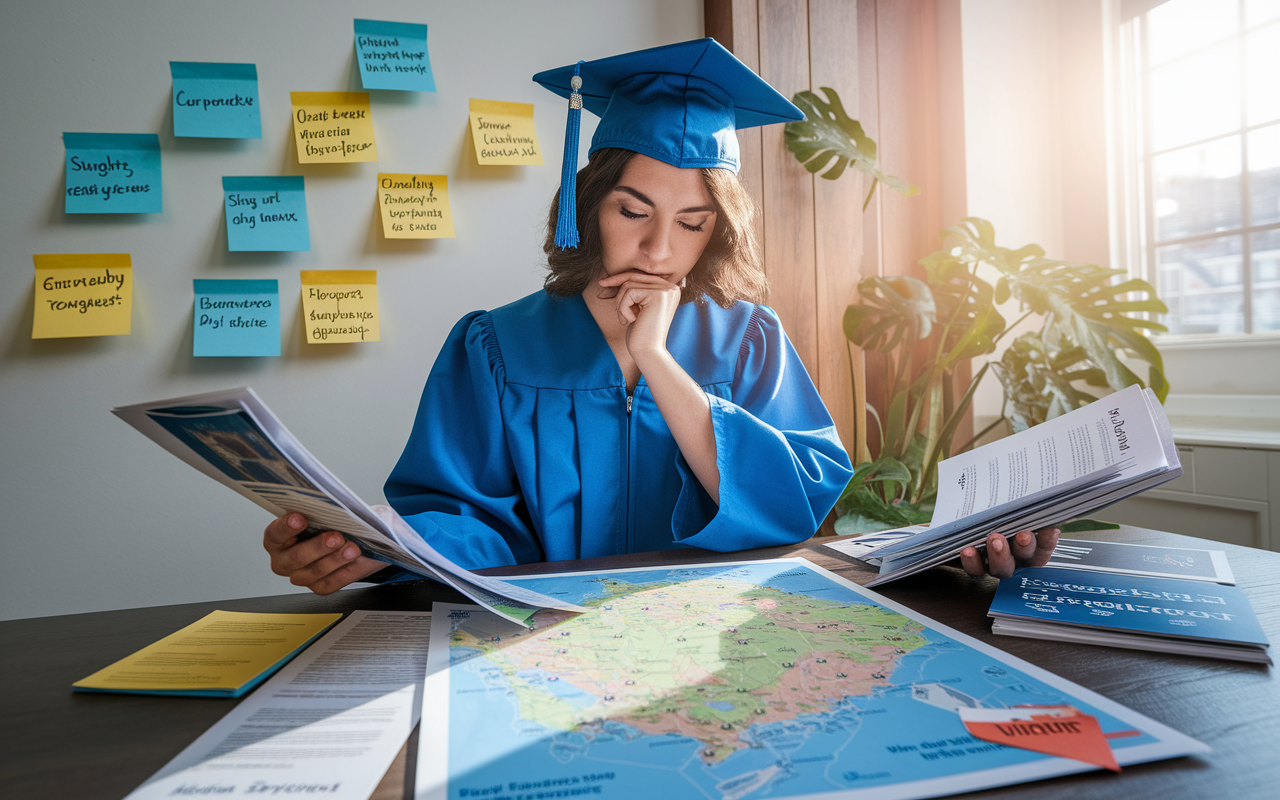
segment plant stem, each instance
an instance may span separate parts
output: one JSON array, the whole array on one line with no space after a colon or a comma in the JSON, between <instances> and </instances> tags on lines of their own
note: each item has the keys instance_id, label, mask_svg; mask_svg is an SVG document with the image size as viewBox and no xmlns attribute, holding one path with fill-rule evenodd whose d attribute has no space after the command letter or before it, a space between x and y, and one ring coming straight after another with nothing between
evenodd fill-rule
<instances>
[{"instance_id":1,"label":"plant stem","mask_svg":"<svg viewBox=\"0 0 1280 800\"><path fill-rule=\"evenodd\" d=\"M999 342L1001 338L1024 320L1033 314L1033 311L1028 311L1013 323L1007 326L993 341L993 345Z\"/></svg>"},{"instance_id":2,"label":"plant stem","mask_svg":"<svg viewBox=\"0 0 1280 800\"><path fill-rule=\"evenodd\" d=\"M1006 421L1005 417L1001 416L981 431L975 435L953 454L954 455L965 452L969 449L980 439L997 426Z\"/></svg>"},{"instance_id":3,"label":"plant stem","mask_svg":"<svg viewBox=\"0 0 1280 800\"><path fill-rule=\"evenodd\" d=\"M874 178L869 191L862 207L863 214L865 213L873 195L878 182L878 178Z\"/></svg>"}]
</instances>

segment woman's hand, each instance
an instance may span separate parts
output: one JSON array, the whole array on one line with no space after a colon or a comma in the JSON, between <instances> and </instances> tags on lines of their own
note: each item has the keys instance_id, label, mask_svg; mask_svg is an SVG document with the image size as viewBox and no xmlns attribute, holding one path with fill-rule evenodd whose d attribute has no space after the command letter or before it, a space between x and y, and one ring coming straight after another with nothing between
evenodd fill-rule
<instances>
[{"instance_id":1,"label":"woman's hand","mask_svg":"<svg viewBox=\"0 0 1280 800\"><path fill-rule=\"evenodd\" d=\"M666 341L671 322L681 300L681 287L661 276L638 270L628 270L605 278L599 282L601 289L599 296L603 299L613 299L619 323L627 328L626 341L627 349L641 371L645 371L647 359L666 353Z\"/></svg>"},{"instance_id":2,"label":"woman's hand","mask_svg":"<svg viewBox=\"0 0 1280 800\"><path fill-rule=\"evenodd\" d=\"M263 544L270 556L271 568L274 573L289 578L292 584L309 588L316 594L327 595L352 583L366 578L388 566L385 562L362 556L358 547L336 531L328 531L304 540L298 538L309 527L306 519L301 513L291 512L275 520L265 528Z\"/></svg>"},{"instance_id":3,"label":"woman's hand","mask_svg":"<svg viewBox=\"0 0 1280 800\"><path fill-rule=\"evenodd\" d=\"M994 533L988 535L985 548L986 564L981 553L974 547L964 548L961 552L961 563L966 573L974 577L988 574L1001 579L1010 577L1016 568L1030 566L1044 566L1049 560L1058 542L1060 531L1056 528L1045 528L1038 531L1023 530L1007 540L1003 535Z\"/></svg>"}]
</instances>

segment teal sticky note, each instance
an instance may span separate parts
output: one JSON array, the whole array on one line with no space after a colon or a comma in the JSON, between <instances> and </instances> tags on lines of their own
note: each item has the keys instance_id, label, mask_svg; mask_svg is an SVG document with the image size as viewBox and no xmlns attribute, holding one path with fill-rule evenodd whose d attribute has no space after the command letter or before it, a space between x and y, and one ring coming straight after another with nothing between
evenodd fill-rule
<instances>
[{"instance_id":1,"label":"teal sticky note","mask_svg":"<svg viewBox=\"0 0 1280 800\"><path fill-rule=\"evenodd\" d=\"M160 213L162 208L161 161L158 135L153 134L77 133L63 132L66 155L66 189L65 212L69 214L108 213Z\"/></svg>"},{"instance_id":2,"label":"teal sticky note","mask_svg":"<svg viewBox=\"0 0 1280 800\"><path fill-rule=\"evenodd\" d=\"M355 19L354 24L357 60L363 88L408 91L436 91L427 48L427 24L417 24Z\"/></svg>"},{"instance_id":3,"label":"teal sticky note","mask_svg":"<svg viewBox=\"0 0 1280 800\"><path fill-rule=\"evenodd\" d=\"M250 64L189 62L170 62L173 90L174 137L234 138L261 138L261 123L256 65Z\"/></svg>"},{"instance_id":4,"label":"teal sticky note","mask_svg":"<svg viewBox=\"0 0 1280 800\"><path fill-rule=\"evenodd\" d=\"M310 249L303 176L256 176L252 177L222 177L228 244L229 251L305 251Z\"/></svg>"},{"instance_id":5,"label":"teal sticky note","mask_svg":"<svg viewBox=\"0 0 1280 800\"><path fill-rule=\"evenodd\" d=\"M193 344L193 356L201 357L280 356L280 320L278 280L211 279L194 279L195 298Z\"/></svg>"}]
</instances>

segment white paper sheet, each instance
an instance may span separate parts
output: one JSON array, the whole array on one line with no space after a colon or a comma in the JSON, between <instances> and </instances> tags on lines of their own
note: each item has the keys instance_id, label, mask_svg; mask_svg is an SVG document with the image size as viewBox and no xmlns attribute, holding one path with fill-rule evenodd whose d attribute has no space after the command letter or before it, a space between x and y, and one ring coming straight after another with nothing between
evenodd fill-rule
<instances>
[{"instance_id":1,"label":"white paper sheet","mask_svg":"<svg viewBox=\"0 0 1280 800\"><path fill-rule=\"evenodd\" d=\"M271 678L125 800L146 800L187 796L250 797L290 796L367 800L418 722L432 616L427 612L385 611L356 611Z\"/></svg>"}]
</instances>

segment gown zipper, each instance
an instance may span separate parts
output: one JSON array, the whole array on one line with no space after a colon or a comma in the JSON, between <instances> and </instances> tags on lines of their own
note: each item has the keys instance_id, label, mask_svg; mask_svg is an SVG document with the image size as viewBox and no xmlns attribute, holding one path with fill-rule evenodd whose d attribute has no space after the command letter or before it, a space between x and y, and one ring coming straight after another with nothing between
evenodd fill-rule
<instances>
[{"instance_id":1,"label":"gown zipper","mask_svg":"<svg viewBox=\"0 0 1280 800\"><path fill-rule=\"evenodd\" d=\"M625 537L626 553L634 552L633 530L634 526L634 499L632 495L632 486L634 474L634 420L632 416L633 400L634 394L629 392L626 396L626 444L625 463L626 467L625 482L626 511L625 530Z\"/></svg>"}]
</instances>

